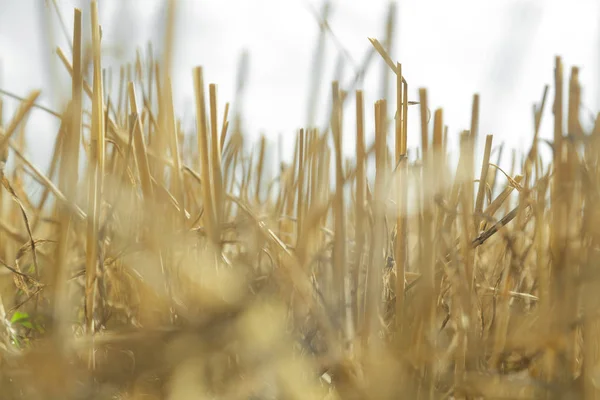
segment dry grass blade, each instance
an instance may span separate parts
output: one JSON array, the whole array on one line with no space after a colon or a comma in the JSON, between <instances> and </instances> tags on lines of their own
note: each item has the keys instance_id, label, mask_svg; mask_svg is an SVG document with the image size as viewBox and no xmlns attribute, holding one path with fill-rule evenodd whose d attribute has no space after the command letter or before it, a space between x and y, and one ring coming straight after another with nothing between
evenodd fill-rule
<instances>
[{"instance_id":1,"label":"dry grass blade","mask_svg":"<svg viewBox=\"0 0 600 400\"><path fill-rule=\"evenodd\" d=\"M13 134L17 132L17 129L20 123L24 120L34 104L36 99L38 98L41 93L40 91L34 91L20 106L7 128L2 130L2 135L0 138L0 152L3 154L7 153L8 149L8 142L11 138ZM2 156L4 162L6 159L6 155Z\"/></svg>"},{"instance_id":2,"label":"dry grass blade","mask_svg":"<svg viewBox=\"0 0 600 400\"><path fill-rule=\"evenodd\" d=\"M34 103L32 107L43 111L55 117L60 118L62 117L60 113L54 111L47 107ZM26 102L28 100L27 99L17 95L9 92L3 89L0 89L0 94L22 102Z\"/></svg>"},{"instance_id":3,"label":"dry grass blade","mask_svg":"<svg viewBox=\"0 0 600 400\"><path fill-rule=\"evenodd\" d=\"M215 214L215 236L220 239L220 228L223 218L223 191L221 165L221 150L219 146L218 126L217 105L217 87L213 84L209 84L210 110L210 118L211 136L210 140L211 146L211 151L210 155L212 176L211 183L213 187L212 193L213 191Z\"/></svg>"},{"instance_id":4,"label":"dry grass blade","mask_svg":"<svg viewBox=\"0 0 600 400\"><path fill-rule=\"evenodd\" d=\"M201 67L194 68L194 79L196 98L197 130L201 169L202 183L202 193L204 208L209 211L204 216L205 222L209 236L215 245L218 241L216 223L214 212L213 197L211 179L211 166L209 152L209 134L207 130L208 121L206 117L206 109L204 91L203 71Z\"/></svg>"},{"instance_id":5,"label":"dry grass blade","mask_svg":"<svg viewBox=\"0 0 600 400\"><path fill-rule=\"evenodd\" d=\"M2 178L2 184L5 189L10 193L13 199L18 205L22 215L27 231L29 238L30 243L33 257L34 273L36 278L39 278L39 268L36 249L35 241L33 237L28 217L24 207L21 201L4 175Z\"/></svg>"}]
</instances>

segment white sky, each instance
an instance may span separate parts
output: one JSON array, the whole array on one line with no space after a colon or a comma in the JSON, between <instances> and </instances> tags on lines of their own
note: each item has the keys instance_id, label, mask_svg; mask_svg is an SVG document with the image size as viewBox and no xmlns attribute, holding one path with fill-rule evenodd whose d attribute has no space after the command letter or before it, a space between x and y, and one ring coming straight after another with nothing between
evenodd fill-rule
<instances>
[{"instance_id":1,"label":"white sky","mask_svg":"<svg viewBox=\"0 0 600 400\"><path fill-rule=\"evenodd\" d=\"M461 130L469 128L472 96L477 91L481 96L480 135L494 133L496 146L501 142L520 149L529 145L532 132L532 103L540 101L544 84L552 84L555 54L563 56L567 74L571 65L579 65L585 105L595 112L599 107L598 59L600 3L593 0L398 0L396 40L392 55L403 64L404 74L409 84L411 100L417 100L419 86L428 88L430 109L442 107L453 139ZM222 113L224 102L232 100L239 54L246 47L250 53L250 79L244 107L248 132L255 139L261 131L274 140L279 133L292 139L294 131L305 123L311 61L318 33L318 25L306 6L309 2L320 10L321 0L179 0L177 44L173 72L177 111L186 118L188 127L193 127L192 67L204 65L206 83L218 83ZM42 102L58 110L69 91L66 73L50 50L56 44L69 51L52 10L53 37L43 27L44 0L0 0L0 88L25 96L35 88L42 88ZM159 0L100 0L100 9L106 54L114 55L117 47L127 53L127 59L132 59L137 46L145 47L148 39L160 40L163 34L156 29L156 21L162 15ZM367 36L383 40L387 0L335 1L329 24L355 61L359 64L370 47ZM32 144L30 151L39 165L46 166L56 129L56 121L36 110L29 122L28 134ZM363 86L366 98L368 123L372 126L373 104L379 95L379 77L384 62L376 56ZM319 126L325 121L332 77L338 53L332 41L328 39L326 73L322 80ZM89 10L86 0L57 0L68 28L72 29L72 9L76 6ZM351 154L353 146L353 106L350 102L345 123L346 150ZM419 145L418 107L411 110L410 147ZM547 106L543 136L551 136L551 112ZM89 15L86 10L83 29L89 33ZM9 101L5 121L11 116L14 103ZM344 83L349 81L351 68L347 65ZM128 7L135 19L128 19L124 7Z\"/></svg>"}]
</instances>

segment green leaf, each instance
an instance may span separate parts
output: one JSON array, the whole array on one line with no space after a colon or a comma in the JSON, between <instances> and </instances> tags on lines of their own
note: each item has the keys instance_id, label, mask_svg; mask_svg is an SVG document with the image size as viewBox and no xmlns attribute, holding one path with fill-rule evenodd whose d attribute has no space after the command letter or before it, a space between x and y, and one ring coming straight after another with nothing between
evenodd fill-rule
<instances>
[{"instance_id":1,"label":"green leaf","mask_svg":"<svg viewBox=\"0 0 600 400\"><path fill-rule=\"evenodd\" d=\"M14 324L15 323L25 320L28 320L29 318L29 314L24 312L16 311L13 315L10 322Z\"/></svg>"},{"instance_id":2,"label":"green leaf","mask_svg":"<svg viewBox=\"0 0 600 400\"><path fill-rule=\"evenodd\" d=\"M33 324L31 323L29 314L27 313L16 311L13 315L11 319L11 323L14 324L19 324L26 328L31 329L33 329Z\"/></svg>"},{"instance_id":3,"label":"green leaf","mask_svg":"<svg viewBox=\"0 0 600 400\"><path fill-rule=\"evenodd\" d=\"M28 320L22 320L18 322L23 326L29 329L33 329L33 324Z\"/></svg>"}]
</instances>

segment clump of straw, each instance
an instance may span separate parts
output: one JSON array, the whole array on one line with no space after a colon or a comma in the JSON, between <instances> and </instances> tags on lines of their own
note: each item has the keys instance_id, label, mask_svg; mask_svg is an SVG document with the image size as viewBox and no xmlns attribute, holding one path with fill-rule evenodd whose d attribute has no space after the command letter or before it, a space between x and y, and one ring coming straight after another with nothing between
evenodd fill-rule
<instances>
[{"instance_id":1,"label":"clump of straw","mask_svg":"<svg viewBox=\"0 0 600 400\"><path fill-rule=\"evenodd\" d=\"M28 115L36 108L37 90L24 98L12 119L0 125L0 158L3 168L0 217L0 264L8 281L0 295L0 375L3 399L143 399L353 399L600 398L600 336L598 263L600 259L600 122L588 133L579 124L580 90L577 68L572 68L567 86L562 59L556 57L553 106L554 132L552 163L545 164L539 154L541 118L549 100L547 87L535 110L533 142L520 168L508 173L492 162L493 136L479 137L479 95L474 95L471 126L461 134L458 168L449 174L448 135L441 108L430 112L427 89L420 89L418 101L408 101L409 81L386 49L390 45L371 38L372 50L387 66L383 83L395 81L394 95L367 106L358 86L344 87L336 80L330 87L331 119L326 130L314 128L314 109L310 113L310 125L297 132L293 160L271 181L266 160L270 145L263 136L257 151L246 150L240 109L229 121L229 106L217 109L217 85L205 83L202 66L190 71L195 91L196 147L189 149L173 104L168 50L161 61L138 53L135 62L120 69L118 93L108 92L103 75L98 4L92 0L90 22L75 9L71 58L58 49L58 55L71 77L71 99L63 112L48 111L61 121L48 175L25 156L24 126ZM83 29L91 29L92 82L83 79L87 61L82 41ZM342 155L342 143L347 136L356 135L356 158L349 164ZM421 132L408 132L408 105L420 107ZM23 185L30 177L43 189L40 201L34 201ZM421 137L420 157L408 157L407 136ZM169 2L166 44L171 49L175 2ZM347 111L355 115L355 126L342 126ZM345 109L349 92L356 93L353 111ZM375 143L367 145L365 131L375 128ZM375 127L364 126L367 111L375 116ZM392 42L393 18L389 18L386 42ZM16 162L11 170L3 169L9 153ZM323 36L330 32L324 7ZM317 50L316 75L323 56ZM481 165L474 155L483 149Z\"/></svg>"}]
</instances>

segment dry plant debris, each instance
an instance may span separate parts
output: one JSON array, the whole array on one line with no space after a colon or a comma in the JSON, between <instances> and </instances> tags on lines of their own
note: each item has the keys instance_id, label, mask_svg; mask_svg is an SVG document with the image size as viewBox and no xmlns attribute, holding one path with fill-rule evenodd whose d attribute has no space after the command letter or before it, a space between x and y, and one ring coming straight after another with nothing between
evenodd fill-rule
<instances>
[{"instance_id":1,"label":"dry plant debris","mask_svg":"<svg viewBox=\"0 0 600 400\"><path fill-rule=\"evenodd\" d=\"M535 399L600 398L600 292L598 267L600 259L600 117L589 133L578 120L581 103L577 67L567 73L561 59L556 57L553 106L546 87L533 115L535 124L531 148L519 167L507 172L492 161L493 136L479 137L479 95L474 95L471 126L461 134L458 169L449 173L448 134L441 109L429 110L427 90L420 88L418 100L408 100L409 82L385 49L393 37L394 18L388 18L386 44L371 38L371 51L348 89L335 80L330 88L331 120L326 130L314 128L314 109L309 126L297 132L293 162L276 167L279 174L270 180L266 154L272 149L264 136L255 152L247 149L240 109L233 115L217 108L217 85L205 83L202 66L190 71L195 91L196 124L193 141L182 129L173 104L168 51L157 61L150 50L120 69L117 93L105 86L97 1L92 1L89 21L75 9L71 53L56 51L72 79L72 97L65 110L56 112L37 105L38 90L24 98L2 91L21 103L13 117L0 124L0 148L3 189L0 193L0 259L3 289L0 293L0 399ZM44 111L61 120L49 172L43 173L26 155L25 126L29 113ZM368 106L357 88L374 55L386 64L385 82L395 82L395 95ZM553 158L546 164L539 154L541 118L546 107L552 107L554 121ZM419 106L422 132L408 132L408 106ZM356 158L346 162L341 143L352 134L356 139ZM407 135L421 135L419 157L408 157ZM323 55L319 45L313 72L313 93L319 87ZM43 189L39 200L28 194L23 181L31 178ZM175 1L168 6L167 50L171 48ZM241 58L238 96L243 91L247 54ZM325 6L320 22L323 37L331 34ZM92 29L92 43L88 49L82 41L83 29ZM355 115L355 126L342 126L343 114ZM365 112L375 113L375 127L365 126ZM375 128L375 141L367 147L365 131ZM349 91L355 93L354 108L346 106ZM83 78L89 63L93 72L90 83ZM14 156L14 167L6 170L8 155ZM478 151L484 161L476 166Z\"/></svg>"}]
</instances>

